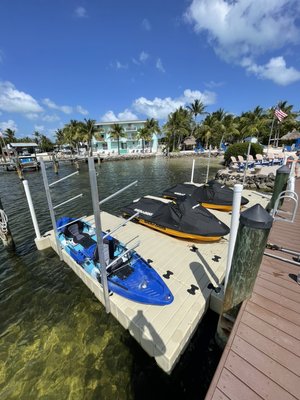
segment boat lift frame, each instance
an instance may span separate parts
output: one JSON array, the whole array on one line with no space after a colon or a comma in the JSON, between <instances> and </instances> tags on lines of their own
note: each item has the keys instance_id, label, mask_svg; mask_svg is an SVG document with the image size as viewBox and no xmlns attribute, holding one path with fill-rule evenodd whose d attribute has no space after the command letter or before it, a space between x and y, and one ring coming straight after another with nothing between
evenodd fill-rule
<instances>
[{"instance_id":1,"label":"boat lift frame","mask_svg":"<svg viewBox=\"0 0 300 400\"><path fill-rule=\"evenodd\" d=\"M102 230L100 205L108 201L139 182L135 181L123 188L104 199L99 202L99 195L97 181L97 177L93 157L88 157L88 162L90 182L94 217L95 229L99 259L99 266L98 268L101 274L101 284L103 289L105 308L108 314L110 311L109 292L107 279L108 269L120 259L125 256L134 249L139 246L140 242L137 242L127 249L108 265L106 263L104 255L103 240L113 232L115 232L126 225L130 221L140 215L137 213L109 232L107 232L103 235ZM83 216L76 219L58 228L57 229L55 210L60 207L74 200L80 199L83 195L82 193L71 198L57 205L53 205L50 188L67 179L79 174L79 172L77 171L68 175L49 184L45 166L43 159L39 158L46 195L57 249L60 260L63 261L62 249L61 244L58 238L59 230L68 225L77 221L81 220L87 216Z\"/></svg>"},{"instance_id":2,"label":"boat lift frame","mask_svg":"<svg viewBox=\"0 0 300 400\"><path fill-rule=\"evenodd\" d=\"M122 253L114 260L107 266L104 255L103 241L105 237L125 226L129 221L128 220L114 228L112 231L108 232L103 236L102 230L100 205L108 201L134 185L136 185L138 181L137 180L102 200L99 202L99 197L97 181L97 177L95 168L94 157L88 157L88 164L90 181L92 201L93 207L95 227L95 231L97 240L97 246L98 250L101 276L101 282L103 289L105 308L108 314L110 310L109 294L107 278L107 270L120 259L130 252L132 250L141 244L138 242L131 247L132 248L126 250ZM133 217L137 217L136 213Z\"/></svg>"},{"instance_id":3,"label":"boat lift frame","mask_svg":"<svg viewBox=\"0 0 300 400\"><path fill-rule=\"evenodd\" d=\"M58 237L58 232L56 224L56 218L54 210L78 198L80 198L84 195L82 193L67 200L57 205L53 206L53 204L50 189L52 187L58 183L71 177L75 175L78 175L78 171L74 173L68 175L60 179L49 184L44 161L42 157L39 157L40 166L41 168L44 185L50 214L53 229L57 248L59 257L62 262L63 259L60 241L59 241Z\"/></svg>"}]
</instances>

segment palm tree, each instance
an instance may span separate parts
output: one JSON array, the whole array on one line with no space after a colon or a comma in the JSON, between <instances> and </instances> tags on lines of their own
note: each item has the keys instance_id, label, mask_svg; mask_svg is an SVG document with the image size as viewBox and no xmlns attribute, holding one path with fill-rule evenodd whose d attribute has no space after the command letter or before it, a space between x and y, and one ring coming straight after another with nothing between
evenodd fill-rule
<instances>
[{"instance_id":1,"label":"palm tree","mask_svg":"<svg viewBox=\"0 0 300 400\"><path fill-rule=\"evenodd\" d=\"M41 140L41 135L38 131L34 131L34 139L35 143L39 145Z\"/></svg>"},{"instance_id":2,"label":"palm tree","mask_svg":"<svg viewBox=\"0 0 300 400\"><path fill-rule=\"evenodd\" d=\"M111 138L115 140L117 140L118 148L118 153L120 156L120 151L119 142L121 137L125 137L126 135L123 128L120 124L114 123L116 124L113 124L109 133Z\"/></svg>"},{"instance_id":3,"label":"palm tree","mask_svg":"<svg viewBox=\"0 0 300 400\"><path fill-rule=\"evenodd\" d=\"M70 120L70 122L63 127L62 132L59 130L56 131L56 135L60 135L59 136L59 144L68 144L72 146L73 147L77 147L79 141L84 141L83 124L81 121L74 120ZM58 136L57 137L58 140Z\"/></svg>"},{"instance_id":4,"label":"palm tree","mask_svg":"<svg viewBox=\"0 0 300 400\"><path fill-rule=\"evenodd\" d=\"M194 117L194 131L196 130L197 124L196 119L198 115L204 115L208 113L204 111L206 107L199 99L195 99L194 102L187 106L187 108Z\"/></svg>"},{"instance_id":5,"label":"palm tree","mask_svg":"<svg viewBox=\"0 0 300 400\"><path fill-rule=\"evenodd\" d=\"M4 132L4 137L5 141L7 144L11 143L16 142L15 132L16 131L9 128L7 128Z\"/></svg>"},{"instance_id":6,"label":"palm tree","mask_svg":"<svg viewBox=\"0 0 300 400\"><path fill-rule=\"evenodd\" d=\"M53 149L53 144L51 140L47 137L45 135L41 135L40 138L39 144L42 151L47 152L52 151Z\"/></svg>"},{"instance_id":7,"label":"palm tree","mask_svg":"<svg viewBox=\"0 0 300 400\"><path fill-rule=\"evenodd\" d=\"M65 143L64 130L62 129L57 129L55 132L56 140L57 141L55 141L57 145L61 145Z\"/></svg>"},{"instance_id":8,"label":"palm tree","mask_svg":"<svg viewBox=\"0 0 300 400\"><path fill-rule=\"evenodd\" d=\"M81 126L81 135L82 139L88 143L89 151L89 155L92 156L92 140L95 135L96 131L95 122L97 121L90 119L86 119L85 117L84 122Z\"/></svg>"},{"instance_id":9,"label":"palm tree","mask_svg":"<svg viewBox=\"0 0 300 400\"><path fill-rule=\"evenodd\" d=\"M142 140L142 148L144 154L145 141L147 141L151 140L152 136L152 134L145 126L141 128L137 131L137 138Z\"/></svg>"},{"instance_id":10,"label":"palm tree","mask_svg":"<svg viewBox=\"0 0 300 400\"><path fill-rule=\"evenodd\" d=\"M142 144L143 150L144 153L144 147L145 141L150 141L152 138L153 134L161 133L160 132L160 128L158 122L158 121L153 118L150 119L148 118L145 123L144 127L138 130L138 138L143 140Z\"/></svg>"},{"instance_id":11,"label":"palm tree","mask_svg":"<svg viewBox=\"0 0 300 400\"><path fill-rule=\"evenodd\" d=\"M239 118L239 127L242 139L248 136L255 136L261 139L269 136L268 128L270 125L272 120L269 117L261 107L257 106L251 111L243 112Z\"/></svg>"},{"instance_id":12,"label":"palm tree","mask_svg":"<svg viewBox=\"0 0 300 400\"><path fill-rule=\"evenodd\" d=\"M195 122L196 124L196 119L197 115L202 115L206 114L205 110L206 106L198 99L195 99L194 102L187 106L187 107L190 111L193 116L194 116Z\"/></svg>"},{"instance_id":13,"label":"palm tree","mask_svg":"<svg viewBox=\"0 0 300 400\"><path fill-rule=\"evenodd\" d=\"M163 125L163 130L166 134L168 145L169 152L178 147L183 142L186 137L191 135L192 130L191 125L192 127L192 116L190 112L182 107L173 112L173 113L169 114L167 122Z\"/></svg>"},{"instance_id":14,"label":"palm tree","mask_svg":"<svg viewBox=\"0 0 300 400\"><path fill-rule=\"evenodd\" d=\"M222 123L218 120L214 114L215 113L212 113L207 116L200 127L199 125L197 131L197 136L202 140L205 142L205 146L206 150L209 146L209 143L212 138L213 145L214 144L218 144L223 127L222 128Z\"/></svg>"}]
</instances>

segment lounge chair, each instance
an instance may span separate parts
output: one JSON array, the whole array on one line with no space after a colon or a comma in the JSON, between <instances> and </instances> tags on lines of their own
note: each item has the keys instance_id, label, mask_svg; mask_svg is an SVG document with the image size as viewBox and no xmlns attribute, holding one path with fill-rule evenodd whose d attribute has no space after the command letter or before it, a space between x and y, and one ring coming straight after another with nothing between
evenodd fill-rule
<instances>
[{"instance_id":1,"label":"lounge chair","mask_svg":"<svg viewBox=\"0 0 300 400\"><path fill-rule=\"evenodd\" d=\"M269 164L269 165L273 165L275 162L275 157L273 153L268 153L266 159L268 160Z\"/></svg>"},{"instance_id":2,"label":"lounge chair","mask_svg":"<svg viewBox=\"0 0 300 400\"><path fill-rule=\"evenodd\" d=\"M234 156L229 157L231 158L231 167L232 169L236 169L239 172L243 171L244 167L244 164L239 162Z\"/></svg>"},{"instance_id":3,"label":"lounge chair","mask_svg":"<svg viewBox=\"0 0 300 400\"><path fill-rule=\"evenodd\" d=\"M280 162L281 166L282 165L285 157L285 154L283 153L278 153L277 158Z\"/></svg>"},{"instance_id":4,"label":"lounge chair","mask_svg":"<svg viewBox=\"0 0 300 400\"><path fill-rule=\"evenodd\" d=\"M246 169L246 164L247 166L247 168L251 169L252 168L253 168L255 163L252 155L249 155L248 162L248 164L247 162L244 158L243 156L238 156L238 159L240 163L244 163L243 164Z\"/></svg>"},{"instance_id":5,"label":"lounge chair","mask_svg":"<svg viewBox=\"0 0 300 400\"><path fill-rule=\"evenodd\" d=\"M262 165L269 165L269 161L268 161L264 158L262 154L256 154L255 159L256 157L257 162Z\"/></svg>"}]
</instances>

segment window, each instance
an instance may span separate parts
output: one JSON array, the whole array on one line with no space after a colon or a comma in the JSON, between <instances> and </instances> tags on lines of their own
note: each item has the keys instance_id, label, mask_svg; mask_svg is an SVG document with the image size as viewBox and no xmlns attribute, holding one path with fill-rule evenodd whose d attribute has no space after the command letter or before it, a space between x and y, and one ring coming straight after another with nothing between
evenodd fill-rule
<instances>
[{"instance_id":1,"label":"window","mask_svg":"<svg viewBox=\"0 0 300 400\"><path fill-rule=\"evenodd\" d=\"M122 142L120 143L121 145L121 149L127 149L127 143L125 142L126 143Z\"/></svg>"}]
</instances>

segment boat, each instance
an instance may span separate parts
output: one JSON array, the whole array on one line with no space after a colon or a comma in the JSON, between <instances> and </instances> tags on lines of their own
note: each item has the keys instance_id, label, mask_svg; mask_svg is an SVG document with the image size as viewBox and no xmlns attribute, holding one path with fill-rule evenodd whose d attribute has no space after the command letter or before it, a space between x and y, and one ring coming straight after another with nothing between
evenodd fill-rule
<instances>
[{"instance_id":1,"label":"boat","mask_svg":"<svg viewBox=\"0 0 300 400\"><path fill-rule=\"evenodd\" d=\"M162 193L163 197L174 200L183 200L187 198L187 197L191 197L194 201L198 201L202 206L206 208L213 209L221 211L232 211L233 195L233 190L225 185L220 184L214 180L212 180L207 183L203 184L185 183L181 183L174 186L166 190ZM244 197L242 197L241 202L242 207L250 201Z\"/></svg>"},{"instance_id":2,"label":"boat","mask_svg":"<svg viewBox=\"0 0 300 400\"><path fill-rule=\"evenodd\" d=\"M144 196L134 201L122 209L122 213L126 217L139 213L134 220L143 225L175 237L179 238L211 242L220 240L225 235L229 234L229 228L209 211L189 196L183 201L177 203L171 200L153 196Z\"/></svg>"},{"instance_id":3,"label":"boat","mask_svg":"<svg viewBox=\"0 0 300 400\"><path fill-rule=\"evenodd\" d=\"M39 170L40 168L40 164L35 155L31 154L32 155L21 155L17 157L12 157L9 163L7 163L6 168L7 171L16 171L18 166L20 167L22 171Z\"/></svg>"},{"instance_id":4,"label":"boat","mask_svg":"<svg viewBox=\"0 0 300 400\"><path fill-rule=\"evenodd\" d=\"M105 259L108 267L107 272L108 291L115 293L128 299L139 303L164 306L172 303L174 298L171 292L158 273L136 251L131 250L124 254L128 250L126 246L113 237L109 235L103 240L104 254ZM96 280L101 283L101 276L97 242L94 228L88 222L67 217L62 217L57 222L58 238L62 246L69 255L89 274ZM103 231L103 236L107 234Z\"/></svg>"},{"instance_id":5,"label":"boat","mask_svg":"<svg viewBox=\"0 0 300 400\"><path fill-rule=\"evenodd\" d=\"M40 168L40 164L37 159L37 157L33 154L29 155L20 155L16 161L16 162L19 161L20 165L22 170L39 170Z\"/></svg>"}]
</instances>

